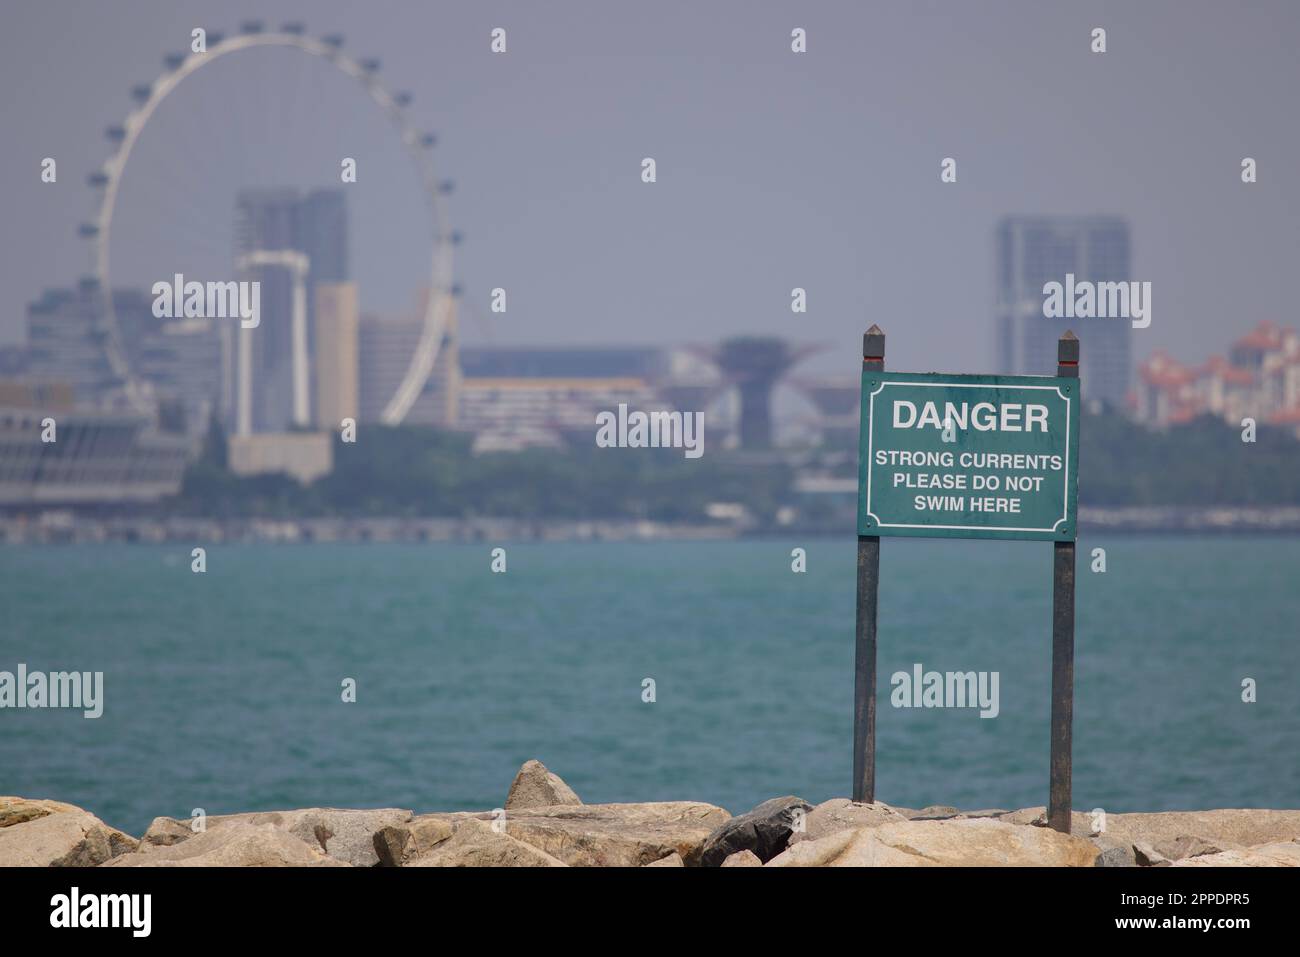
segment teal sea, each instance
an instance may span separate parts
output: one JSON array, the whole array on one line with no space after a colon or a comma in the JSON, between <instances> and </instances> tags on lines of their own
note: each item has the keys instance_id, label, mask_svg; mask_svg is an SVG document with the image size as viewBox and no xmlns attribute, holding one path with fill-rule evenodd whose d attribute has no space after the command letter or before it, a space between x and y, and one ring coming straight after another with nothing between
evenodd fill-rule
<instances>
[{"instance_id":1,"label":"teal sea","mask_svg":"<svg viewBox=\"0 0 1300 957\"><path fill-rule=\"evenodd\" d=\"M850 540L510 545L506 574L490 573L490 545L250 545L209 547L206 574L192 574L188 546L117 545L0 547L0 669L103 671L104 716L88 721L77 711L0 709L0 793L68 800L137 835L153 817L307 806L400 806L419 810L496 808L521 762L539 757L589 802L697 799L740 811L774 795L794 793L814 802L848 794L852 762L854 543ZM1079 542L1073 806L1118 811L1255 806L1300 808L1300 539L1116 537ZM898 805L1016 808L1047 801L1051 550L1050 544L885 540L881 562L878 798ZM889 703L890 676L919 662L928 670L999 672L1000 714L983 720L974 709L900 709ZM807 573L791 573L791 548L807 549ZM1091 573L1090 551L1105 547L1107 572ZM357 702L341 701L343 679L356 679ZM1257 681L1257 702L1241 701L1244 678ZM655 680L655 702L642 701L645 678Z\"/></svg>"}]
</instances>

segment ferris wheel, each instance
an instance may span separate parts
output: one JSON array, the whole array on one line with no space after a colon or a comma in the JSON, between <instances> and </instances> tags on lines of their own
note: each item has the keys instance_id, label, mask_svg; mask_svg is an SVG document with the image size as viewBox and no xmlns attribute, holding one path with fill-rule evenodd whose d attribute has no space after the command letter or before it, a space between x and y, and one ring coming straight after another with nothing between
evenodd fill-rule
<instances>
[{"instance_id":1,"label":"ferris wheel","mask_svg":"<svg viewBox=\"0 0 1300 957\"><path fill-rule=\"evenodd\" d=\"M395 127L403 150L411 157L427 200L433 228L429 288L419 338L403 378L382 410L384 424L400 424L424 388L452 320L453 300L452 251L460 236L449 229L443 198L451 189L451 182L438 180L431 155L437 139L430 133L422 133L409 123L404 109L412 102L410 93L391 93L378 78L379 60L371 58L357 60L342 52L343 36L310 37L301 23L287 23L272 32L256 21L243 23L238 34L228 37L208 30L204 52L178 53L164 56L164 72L152 83L133 87L131 96L137 105L119 126L110 126L105 133L115 148L100 170L88 176L88 183L95 191L97 211L94 221L80 226L79 234L90 242L93 273L102 297L102 345L112 374L125 388L128 399L138 406L145 404L140 380L130 367L116 314L110 272L112 224L119 188L133 148L157 108L192 74L218 60L255 48L283 48L319 59L357 82Z\"/></svg>"}]
</instances>

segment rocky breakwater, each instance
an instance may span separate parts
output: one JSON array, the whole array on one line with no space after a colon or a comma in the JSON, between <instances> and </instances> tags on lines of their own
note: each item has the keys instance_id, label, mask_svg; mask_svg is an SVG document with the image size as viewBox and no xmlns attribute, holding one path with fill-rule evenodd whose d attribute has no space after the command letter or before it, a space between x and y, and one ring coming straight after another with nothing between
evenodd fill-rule
<instances>
[{"instance_id":1,"label":"rocky breakwater","mask_svg":"<svg viewBox=\"0 0 1300 957\"><path fill-rule=\"evenodd\" d=\"M983 866L1300 866L1300 811L1243 810L1110 814L1103 821L1075 812L1071 835L1047 829L1042 809L959 811L951 807L906 808L836 799L814 806L795 796L776 797L735 818L719 806L689 801L589 805L538 761L528 761L517 773L502 808L481 811L416 814L409 810L316 808L207 817L200 828L191 820L157 817L139 840L109 826L85 810L53 801L0 796L0 866L392 866L415 867L514 866L726 867Z\"/></svg>"}]
</instances>

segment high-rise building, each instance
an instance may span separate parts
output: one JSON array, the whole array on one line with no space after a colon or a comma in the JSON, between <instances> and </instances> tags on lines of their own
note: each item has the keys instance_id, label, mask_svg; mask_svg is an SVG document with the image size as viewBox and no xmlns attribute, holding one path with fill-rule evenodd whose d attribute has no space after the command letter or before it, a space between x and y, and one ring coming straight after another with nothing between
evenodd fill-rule
<instances>
[{"instance_id":1,"label":"high-rise building","mask_svg":"<svg viewBox=\"0 0 1300 957\"><path fill-rule=\"evenodd\" d=\"M334 283L349 280L348 221L345 194L342 189L322 189L309 192L298 202L296 220L297 249L307 254L311 262L311 279L313 283L327 282Z\"/></svg>"},{"instance_id":2,"label":"high-rise building","mask_svg":"<svg viewBox=\"0 0 1300 957\"><path fill-rule=\"evenodd\" d=\"M116 384L105 346L106 330L103 319L103 305L96 282L86 281L75 288L46 290L38 301L29 304L27 311L27 347L26 377L33 382L62 382L71 387L78 403L89 406L97 405Z\"/></svg>"},{"instance_id":3,"label":"high-rise building","mask_svg":"<svg viewBox=\"0 0 1300 957\"><path fill-rule=\"evenodd\" d=\"M316 341L314 372L316 426L323 430L337 430L344 418L357 419L359 412L359 327L357 287L355 282L318 283L315 288Z\"/></svg>"},{"instance_id":4,"label":"high-rise building","mask_svg":"<svg viewBox=\"0 0 1300 957\"><path fill-rule=\"evenodd\" d=\"M250 382L245 387L249 400L252 431L284 431L292 420L292 315L294 275L288 267L269 265L239 270L239 279L260 282L260 325L246 332L233 323L223 330L225 349L238 354L241 336L248 336ZM297 225L299 193L293 188L243 190L237 195L235 222L235 261L256 252L300 251ZM237 381L226 391L231 403L224 411L232 432L237 430L240 362L228 358L225 364Z\"/></svg>"},{"instance_id":5,"label":"high-rise building","mask_svg":"<svg viewBox=\"0 0 1300 957\"><path fill-rule=\"evenodd\" d=\"M423 309L419 318L391 319L366 316L361 319L359 340L360 390L360 422L381 423L383 410L395 394L409 367L424 328ZM444 427L457 426L459 412L461 375L456 308L453 301L449 321L430 375L404 419L404 423Z\"/></svg>"},{"instance_id":6,"label":"high-rise building","mask_svg":"<svg viewBox=\"0 0 1300 957\"><path fill-rule=\"evenodd\" d=\"M220 397L222 357L217 319L157 319L152 312L152 300L138 291L118 289L113 294L117 341L134 376L151 386L156 399L180 403L188 430L201 433ZM113 374L106 350L108 330L104 317L104 304L97 283L88 280L71 289L50 289L28 307L28 342L21 377L34 384L63 383L71 388L77 404L88 407L102 406L114 396L124 382Z\"/></svg>"},{"instance_id":7,"label":"high-rise building","mask_svg":"<svg viewBox=\"0 0 1300 957\"><path fill-rule=\"evenodd\" d=\"M306 307L306 370L314 369L317 342L316 291L317 283L342 283L349 279L346 196L341 189L322 189L303 194L292 188L260 188L241 191L236 198L235 239L236 262L245 262L256 253L296 253L306 257L306 276L298 277L290 264L255 265L241 270L241 278L261 282L261 325L251 333L251 426L253 431L281 431L293 423L295 398L293 330L294 286L302 278ZM239 334L225 336L228 349L238 349ZM319 391L309 382L305 386L310 402ZM239 364L228 359L226 365L237 378ZM235 409L227 406L224 413L233 421ZM239 393L234 386L226 390L231 397ZM307 420L318 417L308 407Z\"/></svg>"},{"instance_id":8,"label":"high-rise building","mask_svg":"<svg viewBox=\"0 0 1300 957\"><path fill-rule=\"evenodd\" d=\"M1124 406L1131 379L1131 321L1123 318L1046 318L1043 312L1045 283L1065 283L1067 274L1073 274L1076 282L1126 282L1136 279L1131 274L1131 247L1128 223L1117 217L1060 217L1036 216L1005 218L997 228L997 334L999 350L998 372L1009 374L1055 374L1058 338L1071 327L1082 342L1081 376L1083 397L1088 401L1098 400L1119 409Z\"/></svg>"},{"instance_id":9,"label":"high-rise building","mask_svg":"<svg viewBox=\"0 0 1300 957\"><path fill-rule=\"evenodd\" d=\"M163 320L158 327L141 338L131 357L132 370L139 376L152 384L159 398L177 400L183 410L186 430L194 436L206 433L210 418L217 410L222 388L222 348L219 325L229 320L203 318Z\"/></svg>"}]
</instances>

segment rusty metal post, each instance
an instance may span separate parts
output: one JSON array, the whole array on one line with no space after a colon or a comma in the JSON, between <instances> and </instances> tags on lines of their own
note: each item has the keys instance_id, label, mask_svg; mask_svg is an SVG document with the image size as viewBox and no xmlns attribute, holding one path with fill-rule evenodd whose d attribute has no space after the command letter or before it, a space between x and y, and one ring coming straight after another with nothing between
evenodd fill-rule
<instances>
[{"instance_id":1,"label":"rusty metal post","mask_svg":"<svg viewBox=\"0 0 1300 957\"><path fill-rule=\"evenodd\" d=\"M870 803L874 801L875 773L875 743L877 664L877 614L879 571L880 537L859 534L857 549L857 576L854 717L854 760L852 798L855 802ZM863 337L863 369L871 371L884 371L885 334L874 323Z\"/></svg>"},{"instance_id":2,"label":"rusty metal post","mask_svg":"<svg viewBox=\"0 0 1300 957\"><path fill-rule=\"evenodd\" d=\"M1050 753L1050 785L1048 809L1048 824L1052 829L1069 834L1071 827L1073 675L1074 659L1076 549L1074 541L1056 541L1054 545L1053 576L1051 730ZM1070 330L1058 340L1058 376L1079 378L1080 342Z\"/></svg>"}]
</instances>

